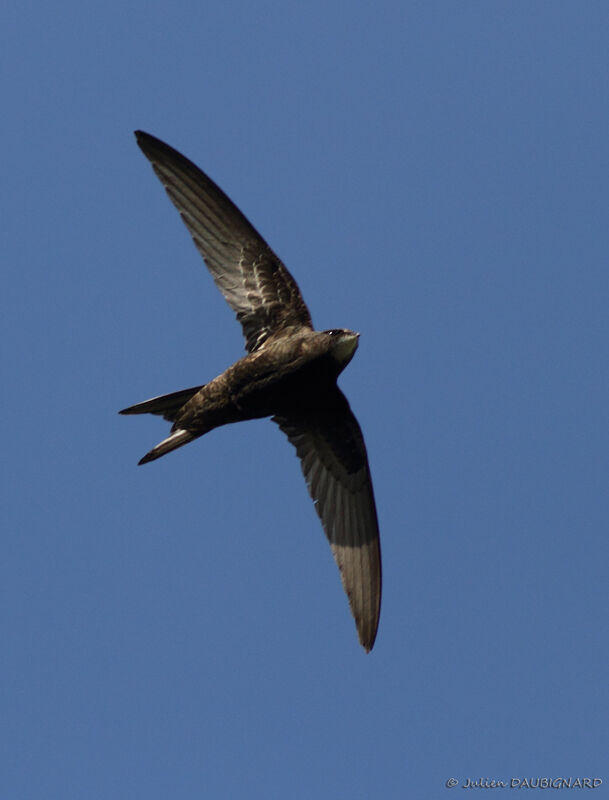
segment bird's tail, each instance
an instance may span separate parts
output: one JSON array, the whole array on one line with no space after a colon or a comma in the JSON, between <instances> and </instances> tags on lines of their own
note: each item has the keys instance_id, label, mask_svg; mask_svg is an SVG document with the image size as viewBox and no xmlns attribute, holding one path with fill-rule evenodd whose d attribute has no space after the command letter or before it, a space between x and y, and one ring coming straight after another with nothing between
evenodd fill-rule
<instances>
[{"instance_id":1,"label":"bird's tail","mask_svg":"<svg viewBox=\"0 0 609 800\"><path fill-rule=\"evenodd\" d=\"M143 457L137 464L141 465L157 459L162 456L186 444L199 436L199 433L193 433L184 429L178 429L169 434L171 435L158 444Z\"/></svg>"},{"instance_id":2,"label":"bird's tail","mask_svg":"<svg viewBox=\"0 0 609 800\"><path fill-rule=\"evenodd\" d=\"M192 388L153 398L122 410L118 413L127 415L149 413L162 416L169 421L174 422L179 411L203 386L192 387ZM144 456L138 463L142 465L158 458L169 452L186 444L199 436L199 433L193 433L187 430L177 428L171 432L170 436L163 440Z\"/></svg>"},{"instance_id":3,"label":"bird's tail","mask_svg":"<svg viewBox=\"0 0 609 800\"><path fill-rule=\"evenodd\" d=\"M178 412L185 404L190 399L199 392L202 386L198 386L150 399L122 410L118 413L126 415L149 413L162 416L167 420L173 422Z\"/></svg>"}]
</instances>

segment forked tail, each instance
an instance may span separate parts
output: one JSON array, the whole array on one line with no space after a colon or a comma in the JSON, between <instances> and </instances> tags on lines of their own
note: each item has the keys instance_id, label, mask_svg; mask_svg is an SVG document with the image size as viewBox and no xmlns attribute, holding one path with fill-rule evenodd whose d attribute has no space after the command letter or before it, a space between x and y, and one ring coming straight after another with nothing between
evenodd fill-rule
<instances>
[{"instance_id":1,"label":"forked tail","mask_svg":"<svg viewBox=\"0 0 609 800\"><path fill-rule=\"evenodd\" d=\"M179 411L203 386L199 386L153 398L122 410L118 413L126 415L149 413L162 416L169 421L174 422ZM170 436L163 440L144 456L138 463L143 464L156 459L198 437L200 434L191 432L187 430L177 428L172 430Z\"/></svg>"}]
</instances>

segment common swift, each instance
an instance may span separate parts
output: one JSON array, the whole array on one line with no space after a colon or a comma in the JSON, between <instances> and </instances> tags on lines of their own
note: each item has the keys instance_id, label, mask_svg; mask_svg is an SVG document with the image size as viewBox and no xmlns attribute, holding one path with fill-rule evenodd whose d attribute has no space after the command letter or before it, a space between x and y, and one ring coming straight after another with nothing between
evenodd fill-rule
<instances>
[{"instance_id":1,"label":"common swift","mask_svg":"<svg viewBox=\"0 0 609 800\"><path fill-rule=\"evenodd\" d=\"M338 376L351 360L358 345L359 334L344 328L315 332L308 309L290 272L240 211L209 177L173 148L147 133L136 131L136 140L181 216L218 287L242 324L247 354L207 384L150 399L122 410L120 414L156 414L173 423L169 435L141 459L140 464L150 462L224 424L270 416L296 449L308 489L338 565L362 646L370 652L377 633L381 596L381 560L377 516L366 450L360 427L337 383Z\"/></svg>"}]
</instances>

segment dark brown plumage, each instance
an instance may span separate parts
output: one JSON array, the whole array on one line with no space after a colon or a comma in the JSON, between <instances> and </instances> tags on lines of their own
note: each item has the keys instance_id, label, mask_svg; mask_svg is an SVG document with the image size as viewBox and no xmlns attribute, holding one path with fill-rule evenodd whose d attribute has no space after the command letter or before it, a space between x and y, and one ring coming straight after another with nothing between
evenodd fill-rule
<instances>
[{"instance_id":1,"label":"dark brown plumage","mask_svg":"<svg viewBox=\"0 0 609 800\"><path fill-rule=\"evenodd\" d=\"M365 446L360 427L335 381L357 349L358 335L346 329L319 332L313 329L310 314L290 273L234 204L202 171L175 150L149 134L136 132L137 141L179 212L216 283L242 325L248 354L208 384L158 397L122 410L122 414L157 413L173 423L170 435L149 452L139 463L151 461L224 424L271 416L296 449L310 493L331 546L357 626L360 642L368 652L374 644L380 611L381 589L381 563L377 517Z\"/></svg>"}]
</instances>

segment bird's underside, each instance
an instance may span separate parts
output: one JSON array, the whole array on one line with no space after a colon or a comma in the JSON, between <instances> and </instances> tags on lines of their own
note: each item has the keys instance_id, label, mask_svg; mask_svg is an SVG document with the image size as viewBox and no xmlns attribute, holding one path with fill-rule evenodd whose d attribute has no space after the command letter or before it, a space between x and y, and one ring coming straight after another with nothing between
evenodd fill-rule
<instances>
[{"instance_id":1,"label":"bird's underside","mask_svg":"<svg viewBox=\"0 0 609 800\"><path fill-rule=\"evenodd\" d=\"M145 456L139 463L151 461L222 425L254 418L272 417L296 449L307 485L338 565L363 648L371 650L376 636L381 601L381 560L377 517L365 446L360 427L335 381L356 350L358 335L344 329L314 332L309 312L290 273L233 203L202 171L172 148L148 134L136 132L138 144L150 162L189 230L216 283L243 327L248 354L208 384L151 399L123 410L123 414L155 413L172 422L171 434Z\"/></svg>"}]
</instances>

